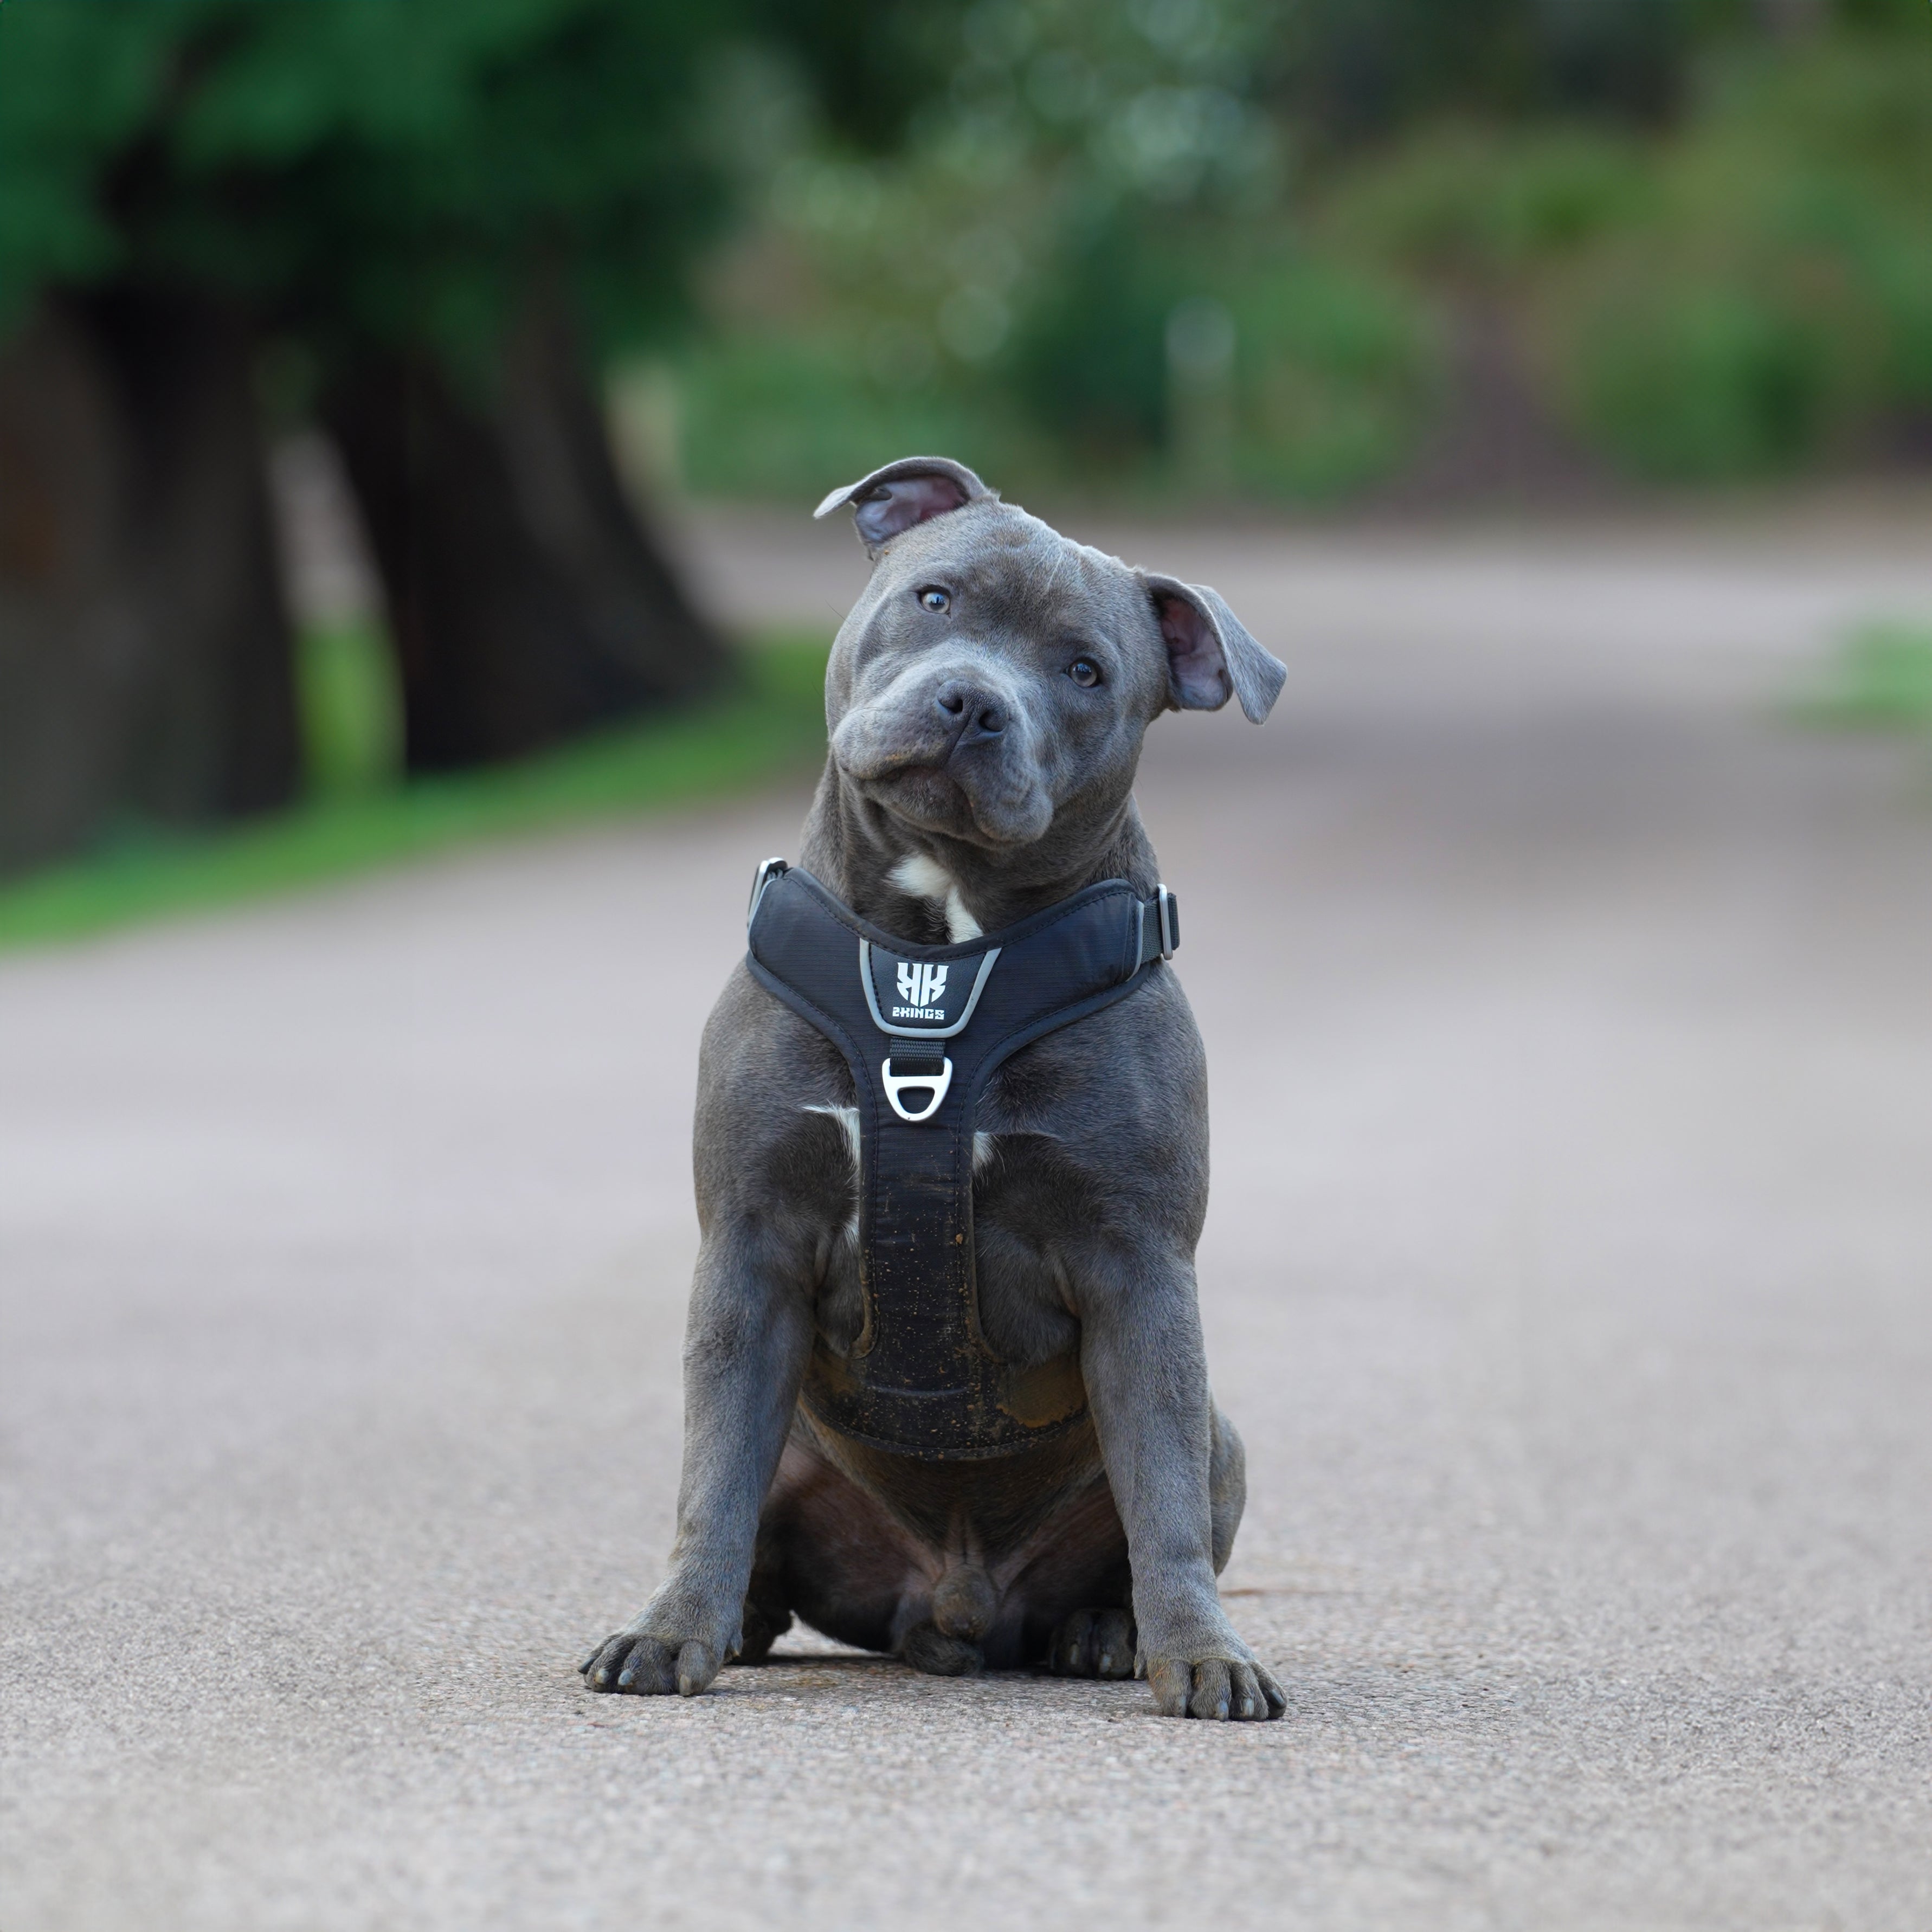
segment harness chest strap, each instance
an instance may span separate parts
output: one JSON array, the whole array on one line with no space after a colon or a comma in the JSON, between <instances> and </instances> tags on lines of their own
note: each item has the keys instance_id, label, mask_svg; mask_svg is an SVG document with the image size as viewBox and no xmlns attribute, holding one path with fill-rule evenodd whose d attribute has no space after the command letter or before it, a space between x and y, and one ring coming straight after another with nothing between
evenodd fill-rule
<instances>
[{"instance_id":1,"label":"harness chest strap","mask_svg":"<svg viewBox=\"0 0 1932 1932\"><path fill-rule=\"evenodd\" d=\"M992 1354L979 1328L972 1208L972 1156L976 1106L987 1080L1000 1063L1034 1040L1099 1010L1134 992L1178 944L1178 905L1164 887L1146 901L1124 880L1100 883L1000 932L944 948L910 946L858 917L808 873L775 859L759 867L750 908L748 967L756 979L838 1048L853 1073L860 1127L858 1247L864 1326L849 1358L816 1346L804 1389L806 1406L828 1426L874 1447L935 1460L985 1457L1024 1448L1072 1424L1085 1410L1076 1358L1018 1371Z\"/></svg>"}]
</instances>

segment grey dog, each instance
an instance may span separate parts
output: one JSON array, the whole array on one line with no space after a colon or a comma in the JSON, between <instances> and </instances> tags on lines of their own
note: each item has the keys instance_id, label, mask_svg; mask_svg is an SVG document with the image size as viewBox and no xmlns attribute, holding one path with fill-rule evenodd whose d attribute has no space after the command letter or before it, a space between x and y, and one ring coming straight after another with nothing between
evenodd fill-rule
<instances>
[{"instance_id":1,"label":"grey dog","mask_svg":"<svg viewBox=\"0 0 1932 1932\"><path fill-rule=\"evenodd\" d=\"M1041 1664L1064 1676L1148 1678L1160 1712L1207 1718L1278 1718L1283 1693L1229 1623L1217 1591L1246 1500L1243 1444L1210 1394L1192 1260L1208 1193L1205 1064L1196 1025L1172 970L1154 971L1133 995L1022 1048L994 1076L980 1108L974 1190L981 1332L1000 1358L1023 1366L1076 1358L1088 1411L1073 1432L988 1461L931 1461L877 1451L827 1430L799 1403L813 1340L848 1354L862 1323L854 1226L857 1130L851 1074L837 1048L739 968L704 1031L694 1136L700 1243L684 1354L686 1436L676 1538L664 1581L640 1613L581 1666L594 1690L699 1694L729 1659L758 1662L796 1615L827 1635L940 1675ZM1286 676L1214 591L1140 570L1064 538L949 460L908 458L827 497L819 515L849 503L874 569L832 646L826 690L831 752L805 829L800 862L860 916L914 944L942 944L996 930L1110 878L1152 893L1157 866L1131 794L1144 730L1163 710L1240 707L1261 722Z\"/></svg>"}]
</instances>

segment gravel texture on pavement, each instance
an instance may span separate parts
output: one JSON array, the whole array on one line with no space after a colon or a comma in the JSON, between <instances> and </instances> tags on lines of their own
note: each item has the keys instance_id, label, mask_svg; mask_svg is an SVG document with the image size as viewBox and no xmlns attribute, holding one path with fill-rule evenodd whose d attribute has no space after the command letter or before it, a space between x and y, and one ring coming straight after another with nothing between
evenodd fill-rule
<instances>
[{"instance_id":1,"label":"gravel texture on pavement","mask_svg":"<svg viewBox=\"0 0 1932 1932\"><path fill-rule=\"evenodd\" d=\"M700 1700L592 1698L574 1666L649 1591L667 1550L678 1457L681 1313L694 1241L687 1142L698 1028L736 955L752 862L794 848L802 793L482 852L219 917L0 962L0 1926L7 1932L376 1932L376 1928L1092 1927L1929 1932L1932 1922L1932 753L1791 726L1778 701L1851 617L1932 610L1932 564L1835 549L1180 535L1144 560L1220 584L1292 674L1274 722L1171 717L1153 730L1140 797L1186 919L1180 969L1208 1040L1216 1171L1201 1279L1216 1392L1247 1438L1251 1503L1226 1583L1234 1615L1290 1693L1283 1723L1225 1727L1155 1719L1144 1686L928 1679L799 1633ZM735 610L816 619L850 575L848 532L748 536Z\"/></svg>"}]
</instances>

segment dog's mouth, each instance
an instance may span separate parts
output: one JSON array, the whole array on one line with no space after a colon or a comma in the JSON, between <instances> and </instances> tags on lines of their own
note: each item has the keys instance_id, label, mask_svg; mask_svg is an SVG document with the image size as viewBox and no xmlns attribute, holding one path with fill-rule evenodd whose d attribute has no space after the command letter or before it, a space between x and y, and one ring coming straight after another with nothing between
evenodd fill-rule
<instances>
[{"instance_id":1,"label":"dog's mouth","mask_svg":"<svg viewBox=\"0 0 1932 1932\"><path fill-rule=\"evenodd\" d=\"M1024 846L1042 837L1054 814L1051 797L1011 730L993 743L963 748L919 718L907 720L889 710L862 710L848 714L832 734L832 755L846 783L861 796L916 831L956 838L990 850Z\"/></svg>"},{"instance_id":2,"label":"dog's mouth","mask_svg":"<svg viewBox=\"0 0 1932 1932\"><path fill-rule=\"evenodd\" d=\"M1016 850L1034 843L1044 834L1053 817L1052 804L1036 787L1007 799L996 790L987 794L960 782L949 768L932 765L906 765L866 779L848 777L860 794L912 830L938 834L994 852Z\"/></svg>"},{"instance_id":3,"label":"dog's mouth","mask_svg":"<svg viewBox=\"0 0 1932 1932\"><path fill-rule=\"evenodd\" d=\"M878 775L854 781L863 796L919 829L971 836L978 832L970 800L964 788L944 766L934 764L906 764Z\"/></svg>"}]
</instances>

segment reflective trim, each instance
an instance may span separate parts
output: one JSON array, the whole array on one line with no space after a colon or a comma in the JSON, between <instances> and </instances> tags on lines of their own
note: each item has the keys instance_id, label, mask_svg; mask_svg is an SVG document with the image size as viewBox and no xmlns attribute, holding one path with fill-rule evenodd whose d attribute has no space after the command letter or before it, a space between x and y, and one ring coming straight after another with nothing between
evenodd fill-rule
<instances>
[{"instance_id":1,"label":"reflective trim","mask_svg":"<svg viewBox=\"0 0 1932 1932\"><path fill-rule=\"evenodd\" d=\"M1002 950L996 946L986 952L964 1011L958 1021L944 1028L914 1028L890 1023L883 1016L879 1006L872 968L872 949L870 942L862 938L859 940L859 963L861 982L872 1018L880 1030L889 1035L915 1040L950 1039L962 1032L971 1018L991 970Z\"/></svg>"}]
</instances>

